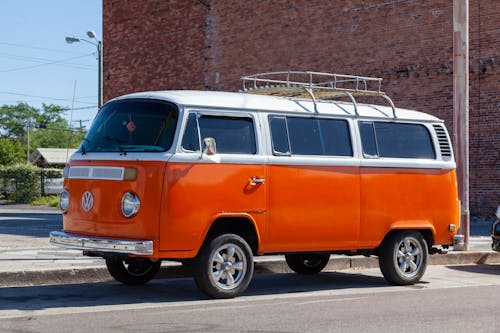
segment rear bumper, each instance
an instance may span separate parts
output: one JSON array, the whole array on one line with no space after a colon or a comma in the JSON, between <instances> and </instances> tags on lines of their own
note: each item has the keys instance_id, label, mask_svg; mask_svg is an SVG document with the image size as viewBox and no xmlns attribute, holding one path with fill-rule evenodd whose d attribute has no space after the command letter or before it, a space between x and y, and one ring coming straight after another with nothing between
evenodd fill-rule
<instances>
[{"instance_id":1,"label":"rear bumper","mask_svg":"<svg viewBox=\"0 0 500 333\"><path fill-rule=\"evenodd\" d=\"M147 240L125 240L105 238L99 238L70 234L59 231L52 231L50 234L50 243L56 246L67 248L91 251L142 255L153 255L153 241Z\"/></svg>"}]
</instances>

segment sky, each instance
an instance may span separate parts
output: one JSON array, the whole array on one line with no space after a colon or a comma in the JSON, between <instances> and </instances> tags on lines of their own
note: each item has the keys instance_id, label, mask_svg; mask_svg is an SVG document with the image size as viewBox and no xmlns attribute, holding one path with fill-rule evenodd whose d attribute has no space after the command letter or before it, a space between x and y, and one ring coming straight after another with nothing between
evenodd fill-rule
<instances>
[{"instance_id":1,"label":"sky","mask_svg":"<svg viewBox=\"0 0 500 333\"><path fill-rule=\"evenodd\" d=\"M68 44L64 38L68 36L89 39L86 31L94 31L98 39L102 41L102 0L0 0L0 106L7 104L10 105L24 102L40 109L42 103L60 105L71 109L73 106L73 113L66 111L64 115L66 119L71 120L74 127L89 126L97 112L98 74L97 47L84 42Z\"/></svg>"}]
</instances>

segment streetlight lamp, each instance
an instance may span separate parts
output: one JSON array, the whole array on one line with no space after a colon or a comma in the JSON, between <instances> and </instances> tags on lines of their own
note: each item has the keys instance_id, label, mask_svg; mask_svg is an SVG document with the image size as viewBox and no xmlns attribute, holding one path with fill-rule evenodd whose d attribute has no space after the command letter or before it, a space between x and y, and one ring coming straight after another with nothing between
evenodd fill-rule
<instances>
[{"instance_id":1,"label":"streetlight lamp","mask_svg":"<svg viewBox=\"0 0 500 333\"><path fill-rule=\"evenodd\" d=\"M66 42L70 44L77 42L85 42L96 46L98 55L98 108L102 107L103 95L103 83L102 76L103 78L102 71L103 67L102 64L103 60L102 55L102 42L96 38L95 32L91 31L87 31L87 36L92 39L96 42L82 38L70 37L65 38Z\"/></svg>"}]
</instances>

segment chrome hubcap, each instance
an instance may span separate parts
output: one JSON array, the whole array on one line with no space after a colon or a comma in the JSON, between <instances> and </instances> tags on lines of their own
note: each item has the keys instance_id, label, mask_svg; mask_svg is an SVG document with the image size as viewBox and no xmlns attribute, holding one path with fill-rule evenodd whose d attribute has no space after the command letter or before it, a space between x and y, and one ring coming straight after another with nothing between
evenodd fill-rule
<instances>
[{"instance_id":1,"label":"chrome hubcap","mask_svg":"<svg viewBox=\"0 0 500 333\"><path fill-rule=\"evenodd\" d=\"M419 241L412 237L407 237L403 239L395 250L396 263L399 268L400 273L404 276L408 277L412 277L419 273L422 263L423 258L422 254L423 250L421 245Z\"/></svg>"},{"instance_id":2,"label":"chrome hubcap","mask_svg":"<svg viewBox=\"0 0 500 333\"><path fill-rule=\"evenodd\" d=\"M226 289L234 289L242 282L246 273L247 259L242 249L238 246L234 244L224 244L215 251L212 257L211 268L212 266L211 276L212 280L219 288Z\"/></svg>"}]
</instances>

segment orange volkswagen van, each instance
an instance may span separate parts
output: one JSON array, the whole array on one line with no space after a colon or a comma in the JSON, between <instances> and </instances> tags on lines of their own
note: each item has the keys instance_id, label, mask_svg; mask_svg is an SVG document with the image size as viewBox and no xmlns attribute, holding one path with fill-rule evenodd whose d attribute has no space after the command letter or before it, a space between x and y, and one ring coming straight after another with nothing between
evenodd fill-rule
<instances>
[{"instance_id":1,"label":"orange volkswagen van","mask_svg":"<svg viewBox=\"0 0 500 333\"><path fill-rule=\"evenodd\" d=\"M63 214L64 229L50 233L51 244L69 248L83 249L85 255L104 257L110 274L124 284L143 284L153 279L164 259L188 263L198 287L209 296L216 298L234 297L245 291L253 275L253 256L284 254L288 267L300 274L317 274L327 265L330 254L361 254L378 256L381 270L388 282L398 285L413 284L421 278L426 268L428 254L452 244L459 225L459 206L454 158L447 131L442 121L428 114L397 108L380 89L381 79L310 72L276 72L243 77L244 89L238 93L198 91L166 91L136 93L112 99L102 107L78 150L71 158L64 172L64 189L60 196L60 208ZM358 95L384 98L389 106L357 103ZM338 100L341 95L347 97L347 101Z\"/></svg>"}]
</instances>

